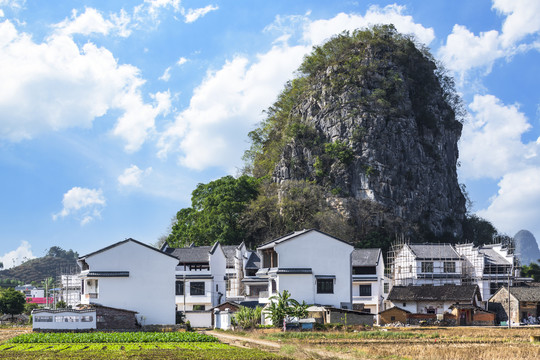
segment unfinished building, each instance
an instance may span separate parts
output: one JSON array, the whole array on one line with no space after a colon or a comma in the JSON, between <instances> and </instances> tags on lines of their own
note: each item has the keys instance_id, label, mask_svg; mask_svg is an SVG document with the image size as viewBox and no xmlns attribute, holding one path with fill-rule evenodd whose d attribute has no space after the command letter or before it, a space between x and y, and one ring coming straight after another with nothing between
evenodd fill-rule
<instances>
[{"instance_id":1,"label":"unfinished building","mask_svg":"<svg viewBox=\"0 0 540 360\"><path fill-rule=\"evenodd\" d=\"M446 284L463 285L478 285L483 301L487 301L500 287L513 284L519 274L517 263L511 246L506 247L500 244L477 246L470 244L412 244L406 241L398 241L393 244L388 254L387 276L391 282L392 286L429 285L441 286Z\"/></svg>"}]
</instances>

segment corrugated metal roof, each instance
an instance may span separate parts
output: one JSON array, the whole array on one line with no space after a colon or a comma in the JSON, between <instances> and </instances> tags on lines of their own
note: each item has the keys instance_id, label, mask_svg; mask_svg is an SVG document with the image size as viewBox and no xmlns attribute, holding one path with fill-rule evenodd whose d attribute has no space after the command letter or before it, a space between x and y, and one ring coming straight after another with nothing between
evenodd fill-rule
<instances>
[{"instance_id":1,"label":"corrugated metal roof","mask_svg":"<svg viewBox=\"0 0 540 360\"><path fill-rule=\"evenodd\" d=\"M375 248L377 249L354 249L352 253L352 266L377 266L380 257L381 249Z\"/></svg>"}]
</instances>

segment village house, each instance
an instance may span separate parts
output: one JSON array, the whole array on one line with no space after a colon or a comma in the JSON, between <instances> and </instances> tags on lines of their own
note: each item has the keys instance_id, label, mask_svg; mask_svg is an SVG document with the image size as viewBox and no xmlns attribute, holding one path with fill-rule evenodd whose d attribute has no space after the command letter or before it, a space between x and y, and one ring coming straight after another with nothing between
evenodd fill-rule
<instances>
[{"instance_id":1,"label":"village house","mask_svg":"<svg viewBox=\"0 0 540 360\"><path fill-rule=\"evenodd\" d=\"M254 275L257 268L252 269L258 262L258 256L247 249L244 243L237 245L222 245L218 241L212 246L192 246L181 248L172 248L165 244L160 250L178 259L175 274L176 279L175 290L176 309L183 314L192 326L212 326L212 309L225 301L231 301L244 302L250 294L250 283L244 284L243 280L247 274ZM257 299L258 293L254 293Z\"/></svg>"},{"instance_id":2,"label":"village house","mask_svg":"<svg viewBox=\"0 0 540 360\"><path fill-rule=\"evenodd\" d=\"M501 244L487 245L476 247L472 244L459 244L455 246L456 251L463 257L464 263L463 269L464 277L468 279L472 283L478 284L483 299L488 300L500 287L507 286L509 279L511 286L514 280L513 270L514 268L514 255L509 253L508 249L503 247Z\"/></svg>"},{"instance_id":3,"label":"village house","mask_svg":"<svg viewBox=\"0 0 540 360\"><path fill-rule=\"evenodd\" d=\"M353 309L376 314L383 308L383 303L389 291L389 282L385 281L384 270L385 272L384 262L381 249L354 249L352 253L352 283Z\"/></svg>"},{"instance_id":4,"label":"village house","mask_svg":"<svg viewBox=\"0 0 540 360\"><path fill-rule=\"evenodd\" d=\"M516 325L521 324L540 324L540 284L536 283L530 283L519 286L511 286L509 295L507 287L502 287L488 300L488 309L497 313L497 321L507 323L508 319L509 305L510 303L510 318L512 323Z\"/></svg>"},{"instance_id":5,"label":"village house","mask_svg":"<svg viewBox=\"0 0 540 360\"><path fill-rule=\"evenodd\" d=\"M461 285L463 256L459 255L451 244L402 244L394 249L390 257L391 276L393 286L422 285L437 285L450 284Z\"/></svg>"},{"instance_id":6,"label":"village house","mask_svg":"<svg viewBox=\"0 0 540 360\"><path fill-rule=\"evenodd\" d=\"M453 318L447 315L454 315L453 322L460 325L470 325L474 323L475 319L475 314L484 314L487 312L480 307L482 303L481 295L477 285L464 285L444 284L446 285L393 286L387 298L387 308L396 307L411 313L407 317L408 324L415 324L421 321L449 320ZM492 323L494 319L494 313L492 319ZM481 321L485 321L483 317Z\"/></svg>"},{"instance_id":7,"label":"village house","mask_svg":"<svg viewBox=\"0 0 540 360\"><path fill-rule=\"evenodd\" d=\"M150 246L130 238L81 257L77 261L81 270L81 304L95 304L111 308L130 311L137 314L137 319L140 325L168 325L175 324L175 270L178 260L174 257Z\"/></svg>"},{"instance_id":8,"label":"village house","mask_svg":"<svg viewBox=\"0 0 540 360\"><path fill-rule=\"evenodd\" d=\"M352 274L351 257L353 246L344 241L314 229L295 232L266 243L257 248L261 262L261 267L255 275L259 278L266 279L267 287L267 297L260 297L259 301L263 303L271 302L270 297L287 290L291 293L291 297L300 302L304 301L309 304L329 305L338 308L352 308Z\"/></svg>"}]
</instances>

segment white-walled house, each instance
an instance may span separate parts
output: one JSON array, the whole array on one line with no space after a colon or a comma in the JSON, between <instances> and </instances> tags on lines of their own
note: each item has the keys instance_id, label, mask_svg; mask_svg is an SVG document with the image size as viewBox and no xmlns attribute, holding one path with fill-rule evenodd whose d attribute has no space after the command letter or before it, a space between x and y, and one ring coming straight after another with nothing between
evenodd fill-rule
<instances>
[{"instance_id":1,"label":"white-walled house","mask_svg":"<svg viewBox=\"0 0 540 360\"><path fill-rule=\"evenodd\" d=\"M384 274L385 268L381 249L354 249L352 253L352 289L353 309L358 310L362 310L374 314L378 314L383 308L383 304L389 290L389 283L385 278Z\"/></svg>"},{"instance_id":2,"label":"white-walled house","mask_svg":"<svg viewBox=\"0 0 540 360\"><path fill-rule=\"evenodd\" d=\"M464 268L464 275L474 283L478 284L482 297L486 301L502 287L507 287L509 278L511 287L515 278L513 273L514 257L502 244L485 245L476 247L472 244L461 244L455 246L457 252L462 255L465 263Z\"/></svg>"},{"instance_id":3,"label":"white-walled house","mask_svg":"<svg viewBox=\"0 0 540 360\"><path fill-rule=\"evenodd\" d=\"M226 264L227 260L222 246L217 242L212 246L191 246L183 248L171 248L165 244L161 250L177 259L177 264L175 268L175 300L177 311L207 311L226 299Z\"/></svg>"},{"instance_id":4,"label":"white-walled house","mask_svg":"<svg viewBox=\"0 0 540 360\"><path fill-rule=\"evenodd\" d=\"M130 238L94 252L80 257L77 262L81 269L81 304L97 304L109 307L136 311L139 322L143 325L166 325L175 324L175 270L178 260L174 257L150 246Z\"/></svg>"},{"instance_id":5,"label":"white-walled house","mask_svg":"<svg viewBox=\"0 0 540 360\"><path fill-rule=\"evenodd\" d=\"M390 264L391 272L391 279L394 286L421 285L439 285L448 284L461 285L463 260L461 255L449 244L403 244L396 254L393 260Z\"/></svg>"},{"instance_id":6,"label":"white-walled house","mask_svg":"<svg viewBox=\"0 0 540 360\"><path fill-rule=\"evenodd\" d=\"M480 292L477 285L463 285L445 284L437 286L433 285L407 286L393 286L388 296L387 301L386 308L398 307L414 314L443 314L448 311L454 305L469 306L472 308L480 307L482 301Z\"/></svg>"},{"instance_id":7,"label":"white-walled house","mask_svg":"<svg viewBox=\"0 0 540 360\"><path fill-rule=\"evenodd\" d=\"M261 267L255 275L260 279L266 279L267 285L268 297L264 298L260 297L258 301L268 303L270 297L286 290L291 293L291 297L300 302L304 301L309 304L316 304L333 306L337 308L352 308L352 278L351 255L354 248L349 243L314 229L296 232L268 242L257 248L261 262Z\"/></svg>"}]
</instances>

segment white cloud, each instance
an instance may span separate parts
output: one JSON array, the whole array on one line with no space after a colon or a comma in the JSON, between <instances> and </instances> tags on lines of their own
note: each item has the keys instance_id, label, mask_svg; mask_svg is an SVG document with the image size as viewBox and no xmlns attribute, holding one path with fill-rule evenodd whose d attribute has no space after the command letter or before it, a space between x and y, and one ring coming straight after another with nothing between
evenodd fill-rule
<instances>
[{"instance_id":1,"label":"white cloud","mask_svg":"<svg viewBox=\"0 0 540 360\"><path fill-rule=\"evenodd\" d=\"M0 104L0 137L15 141L32 138L44 132L60 130L73 127L91 127L94 119L103 115L112 109L120 110L121 114L113 133L126 140L126 150L134 151L139 148L153 128L155 118L161 111L146 103L142 100L141 88L144 83L137 68L127 64L119 65L111 52L88 42L79 48L70 36L55 34L41 43L35 43L30 35L18 32L12 23L7 20L0 23Z\"/></svg>"},{"instance_id":2,"label":"white cloud","mask_svg":"<svg viewBox=\"0 0 540 360\"><path fill-rule=\"evenodd\" d=\"M142 187L141 181L143 177L148 175L152 172L152 168L150 167L145 170L140 169L137 165L131 165L130 167L125 169L123 173L118 177L118 181L121 186L126 187Z\"/></svg>"},{"instance_id":3,"label":"white cloud","mask_svg":"<svg viewBox=\"0 0 540 360\"><path fill-rule=\"evenodd\" d=\"M540 212L540 167L531 167L520 171L506 174L499 183L499 190L496 196L493 197L491 203L488 208L478 211L478 215L485 218L493 223L499 230L512 236L521 229L526 229L536 234L538 239L540 232L540 223L537 216Z\"/></svg>"},{"instance_id":4,"label":"white cloud","mask_svg":"<svg viewBox=\"0 0 540 360\"><path fill-rule=\"evenodd\" d=\"M180 0L145 0L142 4L135 6L133 10L133 17L137 22L136 26L140 27L144 24L148 24L148 21L150 21L155 25L159 25L159 17L163 11L167 11L172 10L175 14L184 10L180 6Z\"/></svg>"},{"instance_id":5,"label":"white cloud","mask_svg":"<svg viewBox=\"0 0 540 360\"><path fill-rule=\"evenodd\" d=\"M0 6L9 7L14 9L18 9L22 8L25 4L26 0L0 0Z\"/></svg>"},{"instance_id":6,"label":"white cloud","mask_svg":"<svg viewBox=\"0 0 540 360\"><path fill-rule=\"evenodd\" d=\"M99 33L97 34L107 35L114 26L112 22L104 19L102 15L98 10L91 8L86 8L84 13L78 15L77 10L72 10L72 14L71 19L66 19L60 23L53 25L61 35L69 35L76 34L89 35L93 33Z\"/></svg>"},{"instance_id":7,"label":"white cloud","mask_svg":"<svg viewBox=\"0 0 540 360\"><path fill-rule=\"evenodd\" d=\"M267 53L258 55L256 61L252 64L245 58L239 56L228 62L218 71L209 72L203 83L196 88L190 102L189 107L178 115L175 122L163 133L158 144L160 150L159 155L163 157L180 149L183 154L180 158L181 165L195 169L203 169L210 166L222 166L230 170L238 164L244 150L243 144L246 140L246 135L261 118L257 116L272 103L286 81L292 77L293 72L299 65L308 48L304 46L288 47L275 46Z\"/></svg>"},{"instance_id":8,"label":"white cloud","mask_svg":"<svg viewBox=\"0 0 540 360\"><path fill-rule=\"evenodd\" d=\"M476 68L484 69L489 73L495 60L505 57L509 57L517 52L526 51L536 47L534 41L530 43L518 43L531 34L539 35L540 27L540 2L536 0L493 0L493 9L506 17L501 30L490 30L476 35L462 25L455 25L452 32L447 38L446 44L440 48L438 54L448 68L459 73L462 79L469 70Z\"/></svg>"},{"instance_id":9,"label":"white cloud","mask_svg":"<svg viewBox=\"0 0 540 360\"><path fill-rule=\"evenodd\" d=\"M170 77L170 73L172 68L170 65L169 67L167 67L163 74L159 79L165 81L165 82L169 81Z\"/></svg>"},{"instance_id":10,"label":"white cloud","mask_svg":"<svg viewBox=\"0 0 540 360\"><path fill-rule=\"evenodd\" d=\"M516 105L504 105L499 99L492 95L476 95L469 107L471 111L471 116L465 124L460 145L460 160L462 164L459 174L465 178L479 178L488 177L496 179L508 172L524 167L528 161L536 160L535 144L523 144L520 137L532 127L525 116Z\"/></svg>"},{"instance_id":11,"label":"white cloud","mask_svg":"<svg viewBox=\"0 0 540 360\"><path fill-rule=\"evenodd\" d=\"M503 46L510 46L523 39L527 35L536 33L540 31L540 2L537 0L493 0L493 8L502 14L507 15L502 27L502 34L501 39Z\"/></svg>"},{"instance_id":12,"label":"white cloud","mask_svg":"<svg viewBox=\"0 0 540 360\"><path fill-rule=\"evenodd\" d=\"M482 33L477 37L465 27L460 25L455 25L452 32L447 38L446 45L440 48L439 56L448 68L454 71L463 73L471 68L478 67L486 67L489 72L492 65L495 60L505 55L505 51L501 48L500 43L499 33L494 30Z\"/></svg>"},{"instance_id":13,"label":"white cloud","mask_svg":"<svg viewBox=\"0 0 540 360\"><path fill-rule=\"evenodd\" d=\"M305 31L304 38L308 43L315 45L320 44L329 39L332 35L337 34L345 30L353 30L378 24L393 24L399 32L407 34L413 34L418 40L424 44L429 45L435 37L434 32L432 28L426 28L420 24L414 22L413 18L409 15L404 15L406 7L393 4L381 8L375 5L370 6L365 15L350 14L340 13L333 18L328 20L319 20L307 23Z\"/></svg>"},{"instance_id":14,"label":"white cloud","mask_svg":"<svg viewBox=\"0 0 540 360\"><path fill-rule=\"evenodd\" d=\"M160 157L164 157L171 153L180 153L180 164L193 169L202 169L212 166L221 166L232 172L235 166L239 166L242 154L247 146L246 135L261 119L262 111L268 108L301 63L303 56L310 51L312 45L346 29L354 29L374 23L395 23L398 30L414 33L422 42L429 43L434 38L433 31L413 23L411 16L403 15L404 8L396 6L388 6L382 9L372 6L364 16L340 14L329 20L322 20L309 23L308 17L279 18L265 30L280 30L281 32L302 31L299 37L303 40L302 44L292 46L288 45L289 34L280 34L279 39L268 52L257 55L255 60L251 62L245 57L239 56L225 63L221 69L209 72L203 82L195 89L188 108L177 115L175 121L162 133L158 143ZM288 26L287 21L295 22L294 26Z\"/></svg>"},{"instance_id":15,"label":"white cloud","mask_svg":"<svg viewBox=\"0 0 540 360\"><path fill-rule=\"evenodd\" d=\"M191 9L190 9L184 14L186 23L190 23L194 22L208 13L219 9L219 7L214 5L209 5L203 8Z\"/></svg>"},{"instance_id":16,"label":"white cloud","mask_svg":"<svg viewBox=\"0 0 540 360\"><path fill-rule=\"evenodd\" d=\"M170 73L173 67L172 66L168 66L170 67L167 67L163 74L159 79L164 81L166 82L170 80ZM174 64L177 66L181 66L187 62L188 61L186 58L182 57L180 57L178 61Z\"/></svg>"},{"instance_id":17,"label":"white cloud","mask_svg":"<svg viewBox=\"0 0 540 360\"><path fill-rule=\"evenodd\" d=\"M65 193L62 200L63 208L59 213L53 215L53 220L71 215L81 220L81 225L84 225L101 215L101 211L106 204L106 200L101 189L91 189L78 187L74 187Z\"/></svg>"},{"instance_id":18,"label":"white cloud","mask_svg":"<svg viewBox=\"0 0 540 360\"><path fill-rule=\"evenodd\" d=\"M8 269L21 264L25 261L35 258L35 257L32 253L31 249L31 245L26 241L22 241L20 246L16 249L12 251L6 253L0 256L0 262L2 262L4 266L4 269Z\"/></svg>"}]
</instances>

